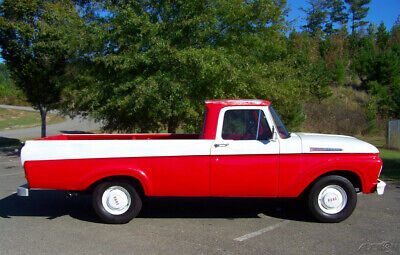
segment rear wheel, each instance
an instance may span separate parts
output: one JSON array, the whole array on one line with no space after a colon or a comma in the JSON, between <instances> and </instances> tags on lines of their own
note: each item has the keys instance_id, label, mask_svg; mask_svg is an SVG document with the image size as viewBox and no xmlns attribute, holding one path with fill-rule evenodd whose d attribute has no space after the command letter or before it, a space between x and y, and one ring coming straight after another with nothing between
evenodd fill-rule
<instances>
[{"instance_id":1,"label":"rear wheel","mask_svg":"<svg viewBox=\"0 0 400 255\"><path fill-rule=\"evenodd\" d=\"M131 183L127 181L123 180L114 180L116 181L103 182L96 186L93 193L93 206L96 213L101 219L107 223L122 224L128 222L138 215L141 209L142 205L141 199L139 195Z\"/></svg>"},{"instance_id":2,"label":"rear wheel","mask_svg":"<svg viewBox=\"0 0 400 255\"><path fill-rule=\"evenodd\" d=\"M357 195L354 187L350 181L342 176L333 175L323 177L317 181L312 187L308 195L308 206L311 213L316 219L322 222L340 222L350 216L355 208L357 201Z\"/></svg>"}]
</instances>

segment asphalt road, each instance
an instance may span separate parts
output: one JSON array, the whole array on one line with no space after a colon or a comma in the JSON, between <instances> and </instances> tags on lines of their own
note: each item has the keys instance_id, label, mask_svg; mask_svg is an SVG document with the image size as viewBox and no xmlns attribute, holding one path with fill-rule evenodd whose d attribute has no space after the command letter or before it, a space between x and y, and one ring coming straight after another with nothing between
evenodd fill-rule
<instances>
[{"instance_id":1,"label":"asphalt road","mask_svg":"<svg viewBox=\"0 0 400 255\"><path fill-rule=\"evenodd\" d=\"M90 196L67 199L64 191L32 191L30 197L18 197L15 193L17 186L25 183L23 170L15 152L2 150L0 154L0 254L175 254L336 254L400 254L400 183L389 183L384 196L359 194L357 208L351 217L342 223L332 224L315 223L304 211L303 205L295 200L212 198L153 198L145 201L143 210L139 217L124 225L108 225L99 222L90 205Z\"/></svg>"},{"instance_id":2,"label":"asphalt road","mask_svg":"<svg viewBox=\"0 0 400 255\"><path fill-rule=\"evenodd\" d=\"M90 131L97 130L101 128L101 124L97 123L90 119L86 119L79 116L73 118L67 117L65 121L57 124L47 125L47 136L51 136L56 135L63 133L80 133ZM37 125L37 127L0 131L0 137L13 138L20 139L33 138L40 137L41 133L41 127ZM5 105L0 105L0 108L13 109L31 111L37 111L30 107L17 106ZM58 112L50 112L55 114Z\"/></svg>"}]
</instances>

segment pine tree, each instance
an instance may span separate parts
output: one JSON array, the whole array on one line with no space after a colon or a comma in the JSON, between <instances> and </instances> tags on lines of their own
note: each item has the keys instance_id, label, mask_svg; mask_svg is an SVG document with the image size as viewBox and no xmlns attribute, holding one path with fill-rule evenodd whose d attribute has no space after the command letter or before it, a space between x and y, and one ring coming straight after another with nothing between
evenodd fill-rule
<instances>
[{"instance_id":1,"label":"pine tree","mask_svg":"<svg viewBox=\"0 0 400 255\"><path fill-rule=\"evenodd\" d=\"M341 26L347 24L348 20L348 14L344 11L346 11L346 7L343 0L326 0L326 5L328 9L329 21L326 23L325 30L326 33L331 34L336 32L339 30L334 28L335 24Z\"/></svg>"},{"instance_id":2,"label":"pine tree","mask_svg":"<svg viewBox=\"0 0 400 255\"><path fill-rule=\"evenodd\" d=\"M382 50L384 50L387 48L390 36L389 32L387 31L385 26L383 22L381 22L381 23L377 29L376 36L376 43L378 47Z\"/></svg>"},{"instance_id":3,"label":"pine tree","mask_svg":"<svg viewBox=\"0 0 400 255\"><path fill-rule=\"evenodd\" d=\"M311 0L306 2L311 6L307 9L301 8L302 11L306 13L306 18L307 24L302 27L307 31L313 36L317 35L323 31L323 26L326 22L327 14L325 1L319 0Z\"/></svg>"},{"instance_id":4,"label":"pine tree","mask_svg":"<svg viewBox=\"0 0 400 255\"><path fill-rule=\"evenodd\" d=\"M363 20L367 16L369 9L370 8L365 6L371 2L371 0L345 0L346 3L350 5L350 12L352 16L352 24L351 26L353 35L356 31L356 29L360 27L364 26L369 23L368 22Z\"/></svg>"}]
</instances>

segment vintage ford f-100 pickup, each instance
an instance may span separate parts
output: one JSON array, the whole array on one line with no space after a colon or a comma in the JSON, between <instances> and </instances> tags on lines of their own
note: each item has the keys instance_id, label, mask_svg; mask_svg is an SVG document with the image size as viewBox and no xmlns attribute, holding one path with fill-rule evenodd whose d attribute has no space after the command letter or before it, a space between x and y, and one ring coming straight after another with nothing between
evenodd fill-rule
<instances>
[{"instance_id":1,"label":"vintage ford f-100 pickup","mask_svg":"<svg viewBox=\"0 0 400 255\"><path fill-rule=\"evenodd\" d=\"M321 222L339 222L350 216L356 205L357 197L356 192L384 194L385 183L378 180L382 167L378 149L370 144L349 136L300 133L288 133L280 119L268 101L258 100L206 100L206 110L203 130L202 134L100 134L62 135L27 141L21 152L21 161L24 168L28 184L18 188L18 195L29 196L29 189L55 189L92 192L94 211L107 223L127 223L141 211L143 197L148 196L203 197L296 197L303 195L313 216Z\"/></svg>"}]
</instances>

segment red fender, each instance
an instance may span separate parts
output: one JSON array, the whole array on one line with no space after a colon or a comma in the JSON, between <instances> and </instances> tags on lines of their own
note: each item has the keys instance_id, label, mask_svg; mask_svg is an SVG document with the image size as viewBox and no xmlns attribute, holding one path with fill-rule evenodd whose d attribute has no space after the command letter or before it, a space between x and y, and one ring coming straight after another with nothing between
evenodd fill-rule
<instances>
[{"instance_id":1,"label":"red fender","mask_svg":"<svg viewBox=\"0 0 400 255\"><path fill-rule=\"evenodd\" d=\"M107 166L90 172L85 175L79 180L77 190L84 190L94 183L102 179L115 176L127 176L132 177L138 180L142 186L144 191L145 195L151 194L151 183L148 177L144 171L132 168L132 167L124 165L115 165L111 166Z\"/></svg>"},{"instance_id":2,"label":"red fender","mask_svg":"<svg viewBox=\"0 0 400 255\"><path fill-rule=\"evenodd\" d=\"M344 154L340 155L336 154L303 154L303 159L301 167L297 166L290 167L290 159L281 159L285 165L285 168L281 168L279 196L284 197L296 197L302 193L314 180L327 173L335 171L347 171L355 174L360 178L363 192L366 193L370 193L377 180L382 162L376 154Z\"/></svg>"}]
</instances>

